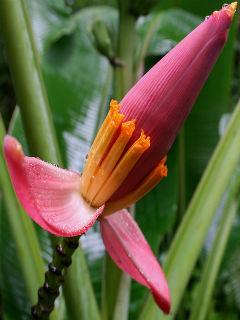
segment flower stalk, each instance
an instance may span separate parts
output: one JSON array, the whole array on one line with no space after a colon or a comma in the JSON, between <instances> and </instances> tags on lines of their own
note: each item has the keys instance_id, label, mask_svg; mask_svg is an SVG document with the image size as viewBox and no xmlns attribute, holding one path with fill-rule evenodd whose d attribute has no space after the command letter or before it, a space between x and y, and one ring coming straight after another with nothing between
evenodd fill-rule
<instances>
[{"instance_id":1,"label":"flower stalk","mask_svg":"<svg viewBox=\"0 0 240 320\"><path fill-rule=\"evenodd\" d=\"M32 319L45 320L49 319L49 314L53 311L54 307L54 303L60 292L59 290L64 281L64 270L70 266L72 262L71 256L79 245L79 237L72 237L68 238L64 238L56 247L54 251L53 256L52 262L48 266L48 270L45 274L45 280L44 284L38 291L38 301L36 305L32 307L31 317Z\"/></svg>"}]
</instances>

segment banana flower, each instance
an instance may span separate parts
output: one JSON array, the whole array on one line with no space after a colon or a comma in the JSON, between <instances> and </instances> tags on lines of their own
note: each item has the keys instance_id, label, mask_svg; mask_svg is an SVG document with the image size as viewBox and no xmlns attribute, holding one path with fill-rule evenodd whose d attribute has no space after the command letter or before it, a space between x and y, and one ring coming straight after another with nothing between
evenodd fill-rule
<instances>
[{"instance_id":1,"label":"banana flower","mask_svg":"<svg viewBox=\"0 0 240 320\"><path fill-rule=\"evenodd\" d=\"M57 236L70 237L83 234L99 219L102 236L108 252L117 265L137 281L150 289L157 303L166 314L170 312L170 295L163 271L136 223L125 208L139 200L167 175L166 156L209 74L226 41L228 32L237 3L236 2L224 7L207 18L140 79L119 103L113 99L110 104L110 110L97 135L88 154L82 175L71 171L62 169L33 157L26 157L18 140L10 136L5 137L4 149L10 175L16 194L29 216L44 229Z\"/></svg>"}]
</instances>

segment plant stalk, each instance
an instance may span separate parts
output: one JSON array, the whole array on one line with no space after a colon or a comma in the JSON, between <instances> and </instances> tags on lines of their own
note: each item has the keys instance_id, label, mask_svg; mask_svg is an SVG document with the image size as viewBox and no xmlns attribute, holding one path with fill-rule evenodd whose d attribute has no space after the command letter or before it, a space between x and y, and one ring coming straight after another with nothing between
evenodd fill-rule
<instances>
[{"instance_id":1,"label":"plant stalk","mask_svg":"<svg viewBox=\"0 0 240 320\"><path fill-rule=\"evenodd\" d=\"M123 64L123 66L116 66L114 72L115 70L115 87L114 89L115 99L119 100L123 98L124 94L129 90L132 85L134 81L133 76L133 63L135 43L136 32L135 27L136 22L136 18L128 12L128 0L124 0L122 1L118 1L119 5L119 19L118 36L117 57Z\"/></svg>"},{"instance_id":2,"label":"plant stalk","mask_svg":"<svg viewBox=\"0 0 240 320\"><path fill-rule=\"evenodd\" d=\"M70 266L72 262L71 256L74 252L78 246L79 242L79 237L72 237L68 238L64 238L61 243L57 245L54 251L53 256L52 262L48 266L48 270L45 274L45 280L44 284L38 291L38 301L36 305L32 307L31 319L45 320L49 319L49 314L53 311L56 298L58 297L60 292L59 289L64 281L64 270Z\"/></svg>"}]
</instances>

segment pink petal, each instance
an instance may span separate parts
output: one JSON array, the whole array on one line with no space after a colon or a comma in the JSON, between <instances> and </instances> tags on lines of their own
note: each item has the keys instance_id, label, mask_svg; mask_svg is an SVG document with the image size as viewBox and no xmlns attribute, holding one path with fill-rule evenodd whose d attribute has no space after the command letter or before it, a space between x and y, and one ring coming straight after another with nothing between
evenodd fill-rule
<instances>
[{"instance_id":1,"label":"pink petal","mask_svg":"<svg viewBox=\"0 0 240 320\"><path fill-rule=\"evenodd\" d=\"M127 210L121 210L109 216L101 217L100 222L102 237L107 251L118 267L127 273L134 279L151 290L154 298L161 309L166 313L170 313L170 296L168 286L163 272L156 258L150 248L137 224Z\"/></svg>"},{"instance_id":2,"label":"pink petal","mask_svg":"<svg viewBox=\"0 0 240 320\"><path fill-rule=\"evenodd\" d=\"M23 207L31 218L45 230L56 235L65 237L79 235L85 232L91 227L103 210L103 207L96 209L90 207L82 198L80 194L80 175L71 171L62 169L33 157L29 157L25 156L19 143L16 139L10 136L6 136L4 142L4 149L10 175L16 193Z\"/></svg>"},{"instance_id":3,"label":"pink petal","mask_svg":"<svg viewBox=\"0 0 240 320\"><path fill-rule=\"evenodd\" d=\"M135 86L127 93L120 103L121 107L121 112L125 115L124 122L136 118L136 128L129 144L136 140L142 129L151 138L151 146L142 157L120 188L116 192L110 200L116 200L136 188L138 184L160 161L168 152L191 109L220 53L226 41L228 31L232 18L231 10L227 7L217 12L213 13L208 20L204 21L186 37L137 82Z\"/></svg>"}]
</instances>

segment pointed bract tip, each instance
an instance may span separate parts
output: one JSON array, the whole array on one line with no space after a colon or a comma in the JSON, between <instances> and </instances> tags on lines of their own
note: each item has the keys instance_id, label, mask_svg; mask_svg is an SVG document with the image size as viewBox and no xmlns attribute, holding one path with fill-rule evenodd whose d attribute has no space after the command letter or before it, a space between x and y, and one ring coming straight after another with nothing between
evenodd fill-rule
<instances>
[{"instance_id":1,"label":"pointed bract tip","mask_svg":"<svg viewBox=\"0 0 240 320\"><path fill-rule=\"evenodd\" d=\"M13 137L9 135L6 135L4 138L4 148L5 154L7 157L10 153L11 155L11 157L16 160L19 160L24 156L21 144Z\"/></svg>"},{"instance_id":2,"label":"pointed bract tip","mask_svg":"<svg viewBox=\"0 0 240 320\"><path fill-rule=\"evenodd\" d=\"M232 2L229 6L231 10L235 12L237 8L238 2L237 4L237 0L236 2Z\"/></svg>"},{"instance_id":3,"label":"pointed bract tip","mask_svg":"<svg viewBox=\"0 0 240 320\"><path fill-rule=\"evenodd\" d=\"M228 5L225 7L224 8L224 9L228 15L232 18L234 15L236 11L238 3L236 2L232 2L232 3Z\"/></svg>"}]
</instances>

